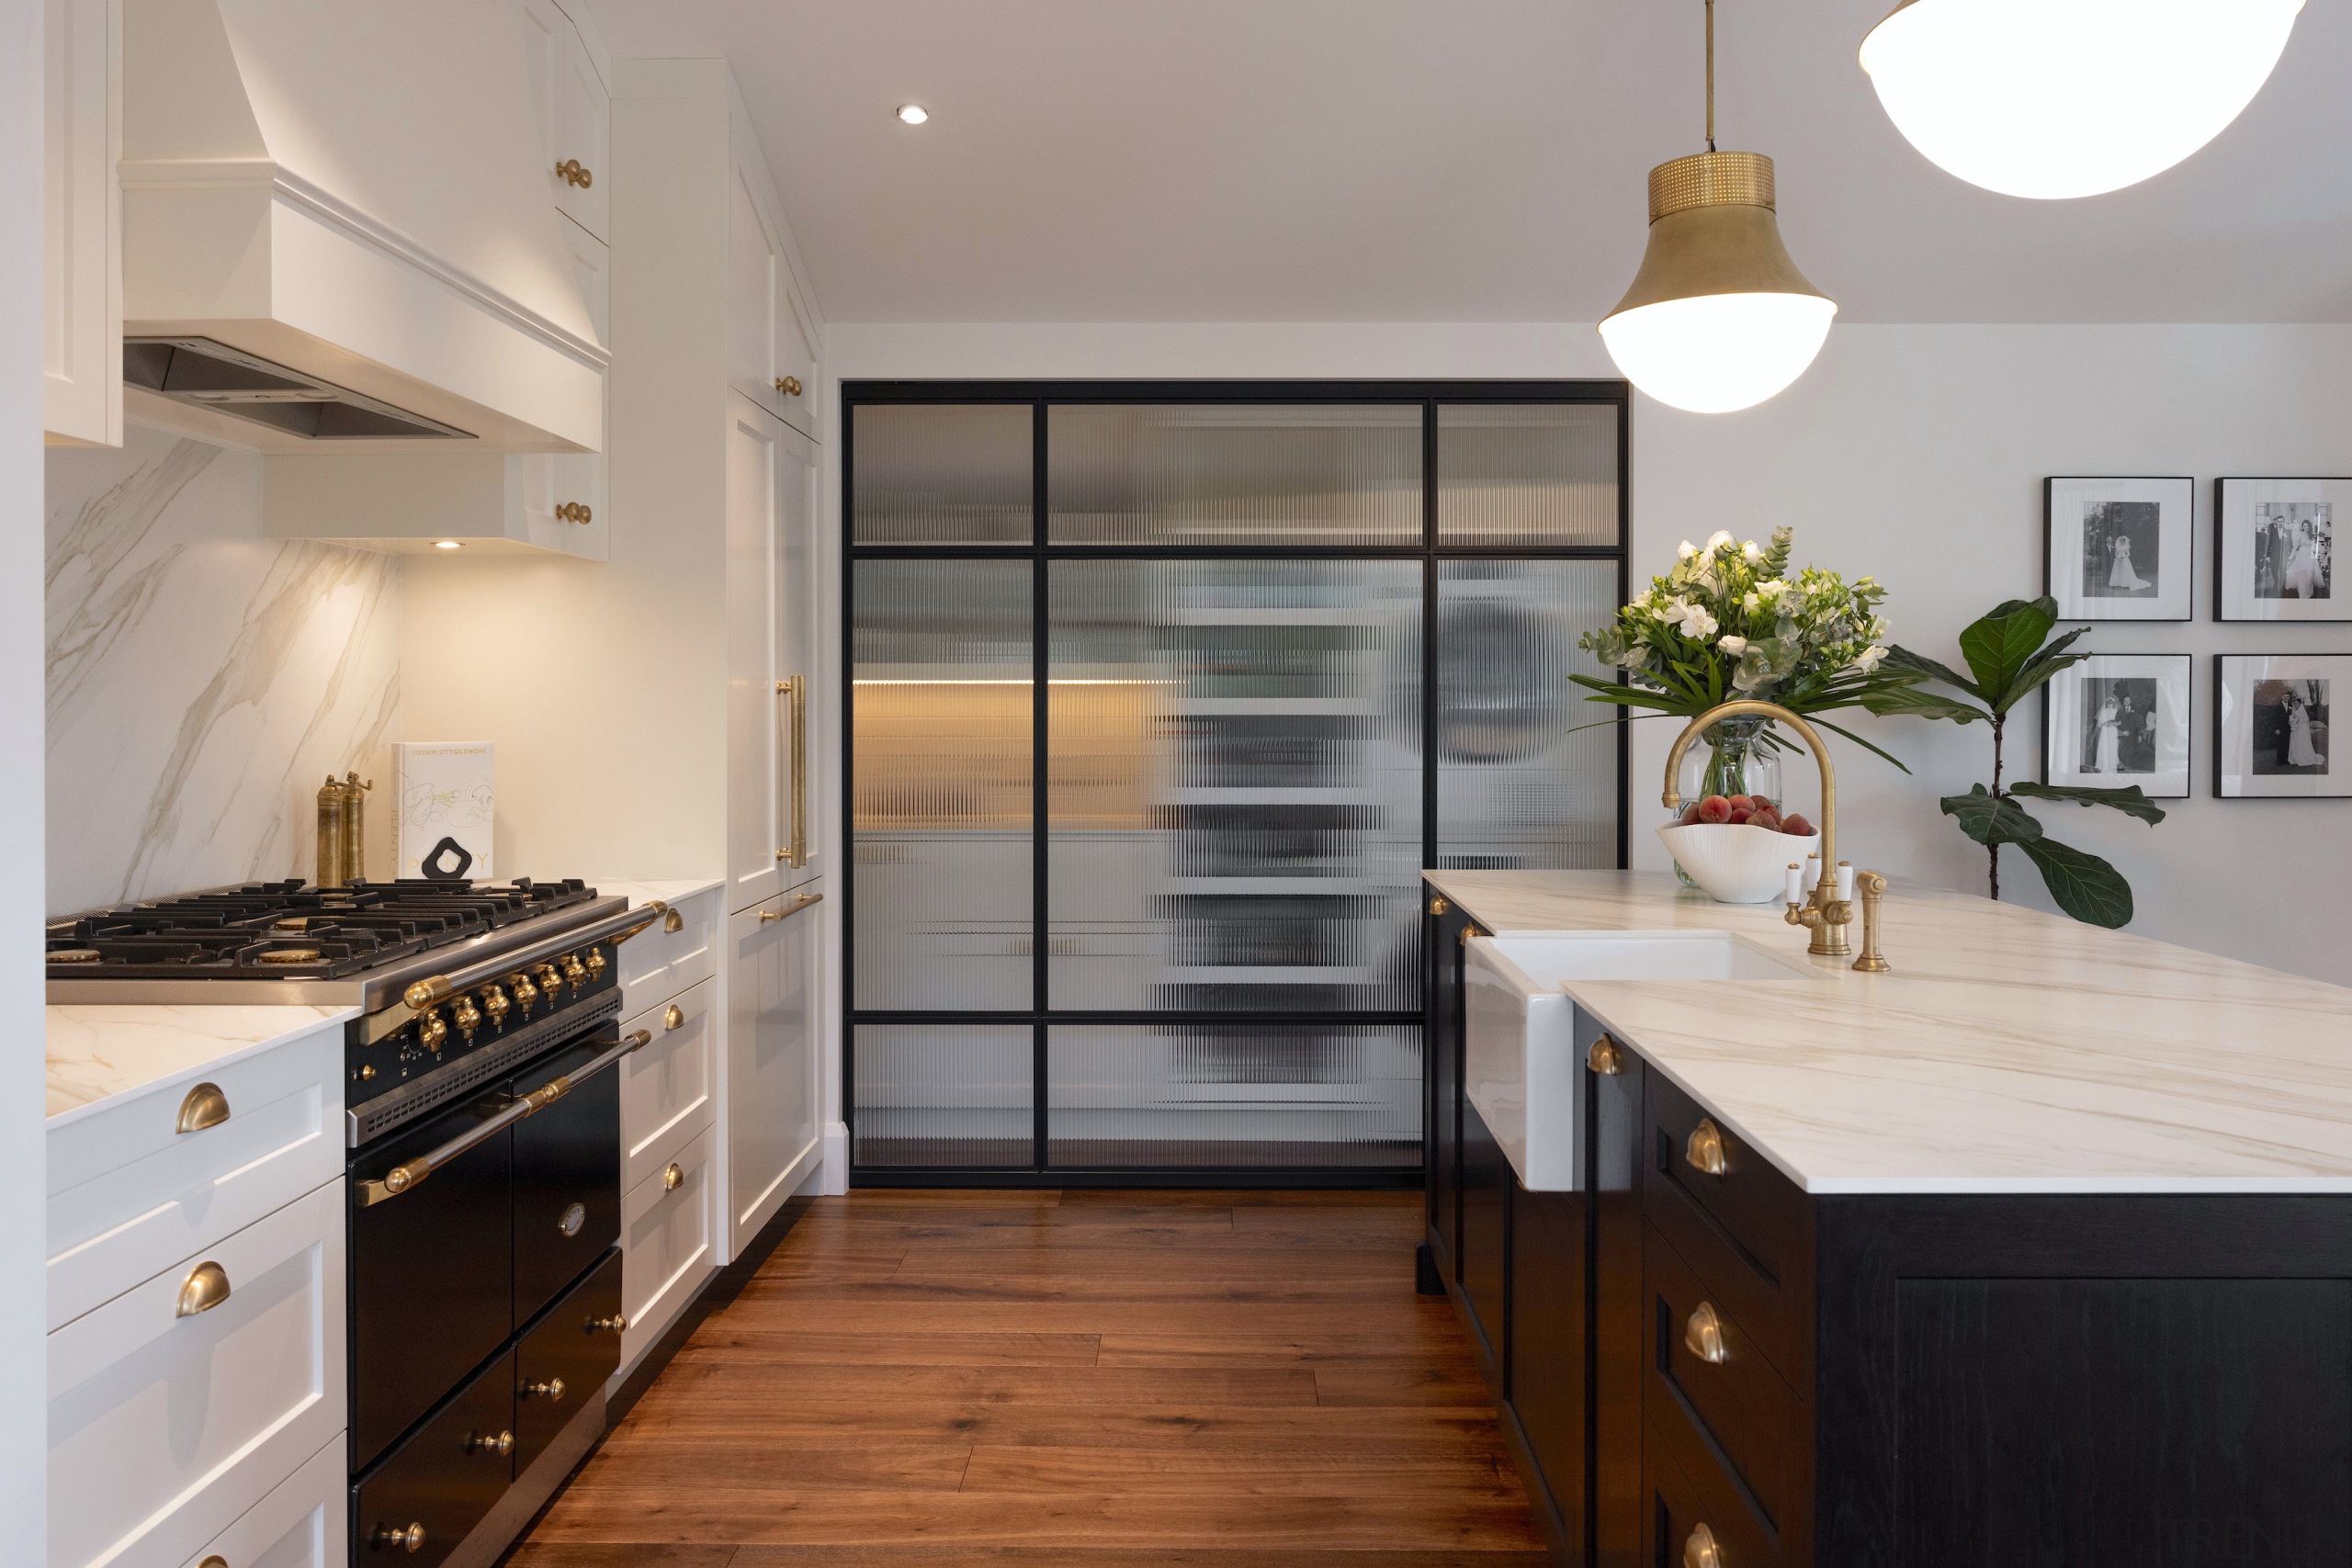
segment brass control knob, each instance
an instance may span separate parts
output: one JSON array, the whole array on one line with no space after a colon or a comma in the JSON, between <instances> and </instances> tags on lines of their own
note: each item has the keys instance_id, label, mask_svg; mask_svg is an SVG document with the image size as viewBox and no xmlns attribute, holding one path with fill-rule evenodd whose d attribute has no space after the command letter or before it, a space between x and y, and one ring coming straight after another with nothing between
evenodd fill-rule
<instances>
[{"instance_id":1,"label":"brass control knob","mask_svg":"<svg viewBox=\"0 0 2352 1568\"><path fill-rule=\"evenodd\" d=\"M469 994L459 998L451 1010L453 1018L462 1035L469 1040L482 1021L483 1015Z\"/></svg>"},{"instance_id":2,"label":"brass control knob","mask_svg":"<svg viewBox=\"0 0 2352 1568\"><path fill-rule=\"evenodd\" d=\"M416 1024L418 1039L425 1048L437 1054L450 1031L448 1024L436 1008L427 1010Z\"/></svg>"},{"instance_id":3,"label":"brass control knob","mask_svg":"<svg viewBox=\"0 0 2352 1568\"><path fill-rule=\"evenodd\" d=\"M560 995L563 986L563 976L552 964L541 964L535 971L541 991L552 1000Z\"/></svg>"},{"instance_id":4,"label":"brass control knob","mask_svg":"<svg viewBox=\"0 0 2352 1568\"><path fill-rule=\"evenodd\" d=\"M493 1026L500 1023L513 1004L500 987L494 984L484 988L481 994L481 1007L487 1013Z\"/></svg>"},{"instance_id":5,"label":"brass control knob","mask_svg":"<svg viewBox=\"0 0 2352 1568\"><path fill-rule=\"evenodd\" d=\"M593 947L587 950L584 960L586 970L592 977L600 976L608 964L600 948Z\"/></svg>"},{"instance_id":6,"label":"brass control knob","mask_svg":"<svg viewBox=\"0 0 2352 1568\"><path fill-rule=\"evenodd\" d=\"M575 989L584 987L588 978L587 971L577 953L565 954L560 961L563 974Z\"/></svg>"},{"instance_id":7,"label":"brass control knob","mask_svg":"<svg viewBox=\"0 0 2352 1568\"><path fill-rule=\"evenodd\" d=\"M514 1443L514 1434L508 1428L490 1437L476 1433L469 1436L466 1447L468 1452L489 1452L503 1456L511 1453Z\"/></svg>"},{"instance_id":8,"label":"brass control knob","mask_svg":"<svg viewBox=\"0 0 2352 1568\"><path fill-rule=\"evenodd\" d=\"M682 1010L673 1002L665 1009L663 1018L664 1031L674 1031L683 1027L685 1021L685 1017Z\"/></svg>"},{"instance_id":9,"label":"brass control knob","mask_svg":"<svg viewBox=\"0 0 2352 1568\"><path fill-rule=\"evenodd\" d=\"M539 989L528 974L517 972L511 979L510 984L514 998L527 1012L539 998Z\"/></svg>"},{"instance_id":10,"label":"brass control knob","mask_svg":"<svg viewBox=\"0 0 2352 1568\"><path fill-rule=\"evenodd\" d=\"M393 1526L380 1526L373 1532L372 1543L379 1548L398 1548L413 1554L420 1551L425 1540L425 1532L422 1523L413 1522L404 1529Z\"/></svg>"},{"instance_id":11,"label":"brass control knob","mask_svg":"<svg viewBox=\"0 0 2352 1568\"><path fill-rule=\"evenodd\" d=\"M521 1385L520 1393L526 1397L537 1396L560 1403L565 1396L565 1384L559 1376L541 1382L526 1382Z\"/></svg>"}]
</instances>

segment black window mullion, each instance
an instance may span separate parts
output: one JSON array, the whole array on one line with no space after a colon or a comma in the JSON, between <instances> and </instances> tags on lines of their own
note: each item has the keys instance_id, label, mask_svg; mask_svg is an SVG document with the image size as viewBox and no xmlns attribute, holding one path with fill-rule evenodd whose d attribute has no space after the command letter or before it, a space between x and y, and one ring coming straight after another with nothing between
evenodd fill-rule
<instances>
[{"instance_id":1,"label":"black window mullion","mask_svg":"<svg viewBox=\"0 0 2352 1568\"><path fill-rule=\"evenodd\" d=\"M1047 408L1039 400L1033 412L1033 1168L1040 1175L1046 1170L1048 1137L1048 1040L1045 1019L1048 1003L1050 941L1049 859L1050 780L1048 772L1051 665L1048 563L1043 547L1048 536Z\"/></svg>"}]
</instances>

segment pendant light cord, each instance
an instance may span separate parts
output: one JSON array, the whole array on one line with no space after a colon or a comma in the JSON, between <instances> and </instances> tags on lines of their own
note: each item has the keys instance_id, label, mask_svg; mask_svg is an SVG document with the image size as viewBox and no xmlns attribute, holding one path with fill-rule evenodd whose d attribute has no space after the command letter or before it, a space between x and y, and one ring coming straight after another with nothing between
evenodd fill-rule
<instances>
[{"instance_id":1,"label":"pendant light cord","mask_svg":"<svg viewBox=\"0 0 2352 1568\"><path fill-rule=\"evenodd\" d=\"M1710 153L1716 152L1714 127L1714 0L1705 0L1705 118L1707 149Z\"/></svg>"}]
</instances>

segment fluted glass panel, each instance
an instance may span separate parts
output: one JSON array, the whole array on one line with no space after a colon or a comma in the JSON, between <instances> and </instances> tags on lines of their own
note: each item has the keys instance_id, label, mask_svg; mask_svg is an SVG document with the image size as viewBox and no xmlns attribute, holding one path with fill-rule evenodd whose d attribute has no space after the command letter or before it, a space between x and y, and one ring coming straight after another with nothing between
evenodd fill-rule
<instances>
[{"instance_id":1,"label":"fluted glass panel","mask_svg":"<svg viewBox=\"0 0 2352 1568\"><path fill-rule=\"evenodd\" d=\"M1418 544L1423 536L1422 411L1417 405L1056 405L1048 410L1048 538L1057 544L1369 546Z\"/></svg>"},{"instance_id":2,"label":"fluted glass panel","mask_svg":"<svg viewBox=\"0 0 2352 1568\"><path fill-rule=\"evenodd\" d=\"M1034 511L1034 411L1030 405L869 404L853 406L854 536L859 544L1026 545L1032 541Z\"/></svg>"},{"instance_id":3,"label":"fluted glass panel","mask_svg":"<svg viewBox=\"0 0 2352 1568\"><path fill-rule=\"evenodd\" d=\"M1050 566L1049 1002L1054 1008L1314 1011L1407 1010L1417 1006L1421 805L1419 746L1421 569L1417 561L1057 561Z\"/></svg>"},{"instance_id":4,"label":"fluted glass panel","mask_svg":"<svg viewBox=\"0 0 2352 1568\"><path fill-rule=\"evenodd\" d=\"M1048 1165L1065 1168L1154 1167L1346 1168L1416 1167L1421 1158L1421 1031L1416 1026L1315 1024L1276 1025L1056 1025L1048 1030Z\"/></svg>"},{"instance_id":5,"label":"fluted glass panel","mask_svg":"<svg viewBox=\"0 0 2352 1568\"><path fill-rule=\"evenodd\" d=\"M1612 403L1464 404L1439 406L1437 440L1438 537L1441 546L1527 547L1616 546L1621 533L1618 474L1618 406Z\"/></svg>"},{"instance_id":6,"label":"fluted glass panel","mask_svg":"<svg viewBox=\"0 0 2352 1568\"><path fill-rule=\"evenodd\" d=\"M854 564L853 788L855 824L854 1005L862 1009L999 1010L1029 1008L1033 991L1033 761L1032 564L1020 561L865 561Z\"/></svg>"},{"instance_id":7,"label":"fluted glass panel","mask_svg":"<svg viewBox=\"0 0 2352 1568\"><path fill-rule=\"evenodd\" d=\"M1438 778L1438 865L1453 868L1609 868L1616 865L1617 789L1615 708L1583 701L1584 693L1566 680L1570 674L1612 675L1575 644L1583 632L1606 623L1617 605L1618 566L1614 560L1449 560L1438 564L1434 746Z\"/></svg>"},{"instance_id":8,"label":"fluted glass panel","mask_svg":"<svg viewBox=\"0 0 2352 1568\"><path fill-rule=\"evenodd\" d=\"M1030 1025L858 1025L854 1032L854 1163L863 1167L1030 1168L1034 1159L1034 1031Z\"/></svg>"}]
</instances>

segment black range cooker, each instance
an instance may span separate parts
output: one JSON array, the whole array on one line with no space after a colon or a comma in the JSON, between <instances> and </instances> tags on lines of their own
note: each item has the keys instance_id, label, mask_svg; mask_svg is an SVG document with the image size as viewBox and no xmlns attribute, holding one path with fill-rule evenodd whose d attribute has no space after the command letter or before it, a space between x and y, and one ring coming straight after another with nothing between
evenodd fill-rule
<instances>
[{"instance_id":1,"label":"black range cooker","mask_svg":"<svg viewBox=\"0 0 2352 1568\"><path fill-rule=\"evenodd\" d=\"M254 884L89 912L48 923L48 1000L60 1003L289 1003L358 1007L345 1032L352 1561L469 1568L494 1562L605 1428L604 1385L617 1366L622 1327L618 1061L647 1037L620 1038L617 946L663 912L599 897L582 881L497 885L401 881L319 889L296 881Z\"/></svg>"}]
</instances>

